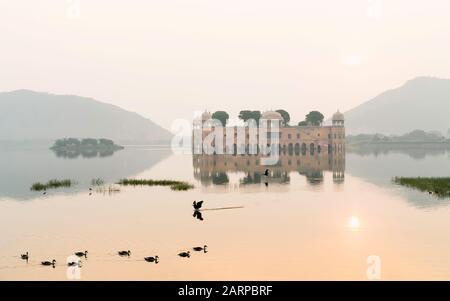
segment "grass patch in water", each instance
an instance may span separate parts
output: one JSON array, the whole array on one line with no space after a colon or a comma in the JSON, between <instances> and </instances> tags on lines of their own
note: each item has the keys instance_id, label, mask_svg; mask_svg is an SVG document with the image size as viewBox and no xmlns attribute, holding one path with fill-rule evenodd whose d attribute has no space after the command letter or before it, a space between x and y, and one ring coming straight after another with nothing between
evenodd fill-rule
<instances>
[{"instance_id":1,"label":"grass patch in water","mask_svg":"<svg viewBox=\"0 0 450 301\"><path fill-rule=\"evenodd\" d=\"M41 183L39 182L35 183L31 186L31 190L36 191L40 191L49 189L64 188L71 187L73 183L74 184L71 180L66 179L64 180L60 180L55 179L51 180L46 183Z\"/></svg>"},{"instance_id":2,"label":"grass patch in water","mask_svg":"<svg viewBox=\"0 0 450 301\"><path fill-rule=\"evenodd\" d=\"M172 190L181 191L185 191L191 189L195 188L194 187L193 185L189 183L182 182L170 186Z\"/></svg>"},{"instance_id":3,"label":"grass patch in water","mask_svg":"<svg viewBox=\"0 0 450 301\"><path fill-rule=\"evenodd\" d=\"M161 180L141 179L121 179L118 183L118 184L128 186L171 186L169 187L173 190L180 191L185 191L193 188L195 187L191 184L186 182L181 181L169 180Z\"/></svg>"},{"instance_id":4,"label":"grass patch in water","mask_svg":"<svg viewBox=\"0 0 450 301\"><path fill-rule=\"evenodd\" d=\"M434 194L441 198L446 197L450 197L450 177L432 177L428 178L416 177L394 177L393 182L400 185L409 187L414 188L421 191L431 193L429 194Z\"/></svg>"}]
</instances>

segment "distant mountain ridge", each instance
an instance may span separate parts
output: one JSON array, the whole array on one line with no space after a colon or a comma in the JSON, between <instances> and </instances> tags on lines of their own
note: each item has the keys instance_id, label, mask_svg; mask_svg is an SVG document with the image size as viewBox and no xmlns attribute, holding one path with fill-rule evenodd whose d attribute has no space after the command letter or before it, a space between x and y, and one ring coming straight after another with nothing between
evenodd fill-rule
<instances>
[{"instance_id":1,"label":"distant mountain ridge","mask_svg":"<svg viewBox=\"0 0 450 301\"><path fill-rule=\"evenodd\" d=\"M405 83L404 85L396 89L389 90L358 106L345 113L346 130L348 134L356 134L365 133L369 134L380 133L387 135L391 134L400 135L419 129L427 131L438 131L445 135L449 134L450 124L450 80L430 77L419 77Z\"/></svg>"},{"instance_id":2,"label":"distant mountain ridge","mask_svg":"<svg viewBox=\"0 0 450 301\"><path fill-rule=\"evenodd\" d=\"M125 110L113 105L105 103L89 98L71 95L58 95L27 90L18 90L16 91L0 93L0 140L52 140L65 137L92 138L108 138L120 143L144 143L169 142L171 138L171 133L148 119L136 113Z\"/></svg>"}]
</instances>

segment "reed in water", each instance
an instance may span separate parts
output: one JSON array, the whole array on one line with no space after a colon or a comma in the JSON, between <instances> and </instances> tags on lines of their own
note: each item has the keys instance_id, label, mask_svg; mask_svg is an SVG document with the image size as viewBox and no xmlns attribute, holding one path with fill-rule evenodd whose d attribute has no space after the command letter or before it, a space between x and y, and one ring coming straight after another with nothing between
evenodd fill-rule
<instances>
[{"instance_id":1,"label":"reed in water","mask_svg":"<svg viewBox=\"0 0 450 301\"><path fill-rule=\"evenodd\" d=\"M36 191L40 191L49 189L64 188L71 187L74 183L70 180L69 179L61 180L54 179L52 180L51 180L46 183L41 183L39 182L35 183L31 186L31 190Z\"/></svg>"},{"instance_id":2,"label":"reed in water","mask_svg":"<svg viewBox=\"0 0 450 301\"><path fill-rule=\"evenodd\" d=\"M421 177L396 177L392 180L397 184L413 188L426 192L437 195L439 197L450 197L450 177L431 177L427 178Z\"/></svg>"},{"instance_id":3,"label":"reed in water","mask_svg":"<svg viewBox=\"0 0 450 301\"><path fill-rule=\"evenodd\" d=\"M162 180L142 179L121 179L118 183L118 184L128 186L171 186L169 187L173 190L182 191L188 190L193 188L195 187L191 184L187 182L172 180Z\"/></svg>"}]
</instances>

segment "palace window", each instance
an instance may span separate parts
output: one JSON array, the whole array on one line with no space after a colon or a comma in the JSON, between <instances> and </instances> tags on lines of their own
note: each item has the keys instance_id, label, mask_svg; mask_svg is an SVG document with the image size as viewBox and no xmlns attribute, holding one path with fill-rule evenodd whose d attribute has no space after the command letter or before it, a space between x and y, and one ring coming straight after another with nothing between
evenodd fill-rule
<instances>
[{"instance_id":1,"label":"palace window","mask_svg":"<svg viewBox=\"0 0 450 301\"><path fill-rule=\"evenodd\" d=\"M313 155L314 155L315 151L315 147L314 143L311 143L310 146L310 154Z\"/></svg>"},{"instance_id":2,"label":"palace window","mask_svg":"<svg viewBox=\"0 0 450 301\"><path fill-rule=\"evenodd\" d=\"M298 143L296 143L294 148L295 154L296 155L298 156L300 153L300 144Z\"/></svg>"}]
</instances>

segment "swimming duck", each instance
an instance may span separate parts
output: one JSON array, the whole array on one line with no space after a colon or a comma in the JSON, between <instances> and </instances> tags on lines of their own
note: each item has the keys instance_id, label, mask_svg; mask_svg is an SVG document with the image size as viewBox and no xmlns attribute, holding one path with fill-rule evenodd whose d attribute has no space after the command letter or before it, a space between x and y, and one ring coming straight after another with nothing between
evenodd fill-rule
<instances>
[{"instance_id":1,"label":"swimming duck","mask_svg":"<svg viewBox=\"0 0 450 301\"><path fill-rule=\"evenodd\" d=\"M194 201L193 204L194 209L197 210L198 210L202 207L203 201L199 201L199 202Z\"/></svg>"},{"instance_id":2,"label":"swimming duck","mask_svg":"<svg viewBox=\"0 0 450 301\"><path fill-rule=\"evenodd\" d=\"M26 260L28 261L29 257L28 250L25 254L21 254L21 259Z\"/></svg>"},{"instance_id":3,"label":"swimming duck","mask_svg":"<svg viewBox=\"0 0 450 301\"><path fill-rule=\"evenodd\" d=\"M79 257L84 257L82 256L87 257L88 252L87 250L83 252L75 252L74 254Z\"/></svg>"},{"instance_id":4,"label":"swimming duck","mask_svg":"<svg viewBox=\"0 0 450 301\"><path fill-rule=\"evenodd\" d=\"M180 257L188 257L189 259L190 255L190 252L188 251L186 252L182 252L178 254Z\"/></svg>"},{"instance_id":5,"label":"swimming duck","mask_svg":"<svg viewBox=\"0 0 450 301\"><path fill-rule=\"evenodd\" d=\"M52 266L54 267L56 263L56 261L54 258L51 262L49 261L45 261L41 262L41 265L46 266Z\"/></svg>"},{"instance_id":6,"label":"swimming duck","mask_svg":"<svg viewBox=\"0 0 450 301\"><path fill-rule=\"evenodd\" d=\"M76 266L81 267L81 262L69 262L68 261L67 266L71 267Z\"/></svg>"},{"instance_id":7,"label":"swimming duck","mask_svg":"<svg viewBox=\"0 0 450 301\"><path fill-rule=\"evenodd\" d=\"M158 263L159 257L160 256L156 256L152 257L144 257L144 260L148 262L153 262Z\"/></svg>"},{"instance_id":8,"label":"swimming duck","mask_svg":"<svg viewBox=\"0 0 450 301\"><path fill-rule=\"evenodd\" d=\"M202 246L204 247L195 247L191 248L195 251L199 251L197 252L202 251L204 251L202 252L207 253L207 245Z\"/></svg>"},{"instance_id":9,"label":"swimming duck","mask_svg":"<svg viewBox=\"0 0 450 301\"><path fill-rule=\"evenodd\" d=\"M121 256L130 256L131 252L130 250L126 251L120 251L117 253Z\"/></svg>"}]
</instances>

